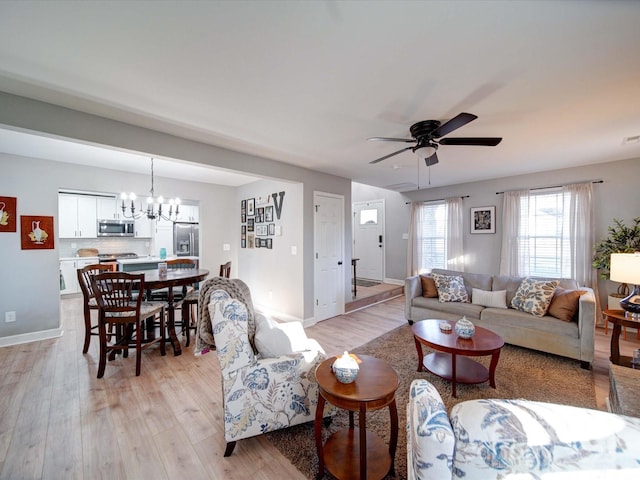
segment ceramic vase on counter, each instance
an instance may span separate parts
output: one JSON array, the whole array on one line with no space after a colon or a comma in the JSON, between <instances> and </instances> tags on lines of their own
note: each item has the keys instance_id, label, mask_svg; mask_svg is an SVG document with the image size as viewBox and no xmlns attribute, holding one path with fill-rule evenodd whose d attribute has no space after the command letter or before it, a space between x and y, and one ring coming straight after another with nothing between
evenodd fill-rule
<instances>
[{"instance_id":1,"label":"ceramic vase on counter","mask_svg":"<svg viewBox=\"0 0 640 480\"><path fill-rule=\"evenodd\" d=\"M455 327L455 332L459 337L464 339L468 339L472 338L475 332L475 327L473 323L466 318L464 315L461 319L456 322Z\"/></svg>"}]
</instances>

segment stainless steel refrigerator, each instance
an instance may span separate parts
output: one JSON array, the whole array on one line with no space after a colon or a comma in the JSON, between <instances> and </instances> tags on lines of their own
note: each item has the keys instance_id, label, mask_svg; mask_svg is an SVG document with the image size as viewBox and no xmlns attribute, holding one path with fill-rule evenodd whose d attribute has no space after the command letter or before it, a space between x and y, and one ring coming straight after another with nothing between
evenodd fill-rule
<instances>
[{"instance_id":1,"label":"stainless steel refrigerator","mask_svg":"<svg viewBox=\"0 0 640 480\"><path fill-rule=\"evenodd\" d=\"M175 255L180 256L199 256L199 223L175 222L173 229L174 251Z\"/></svg>"}]
</instances>

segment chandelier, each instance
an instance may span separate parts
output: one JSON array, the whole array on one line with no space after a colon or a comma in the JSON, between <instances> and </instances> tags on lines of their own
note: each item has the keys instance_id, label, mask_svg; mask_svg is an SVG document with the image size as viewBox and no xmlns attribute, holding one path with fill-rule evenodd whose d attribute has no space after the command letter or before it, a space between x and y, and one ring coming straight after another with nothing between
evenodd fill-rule
<instances>
[{"instance_id":1,"label":"chandelier","mask_svg":"<svg viewBox=\"0 0 640 480\"><path fill-rule=\"evenodd\" d=\"M166 208L165 199L161 196L155 197L154 186L154 159L151 157L151 184L150 195L147 199L147 206L144 210L141 203L138 211L136 211L135 203L137 196L133 193L127 194L123 192L121 195L121 207L124 218L139 219L145 217L152 220L156 220L163 219L167 221L177 221L179 213L180 198L169 199L169 208L163 212L163 203ZM130 206L127 208L125 201L130 201Z\"/></svg>"}]
</instances>

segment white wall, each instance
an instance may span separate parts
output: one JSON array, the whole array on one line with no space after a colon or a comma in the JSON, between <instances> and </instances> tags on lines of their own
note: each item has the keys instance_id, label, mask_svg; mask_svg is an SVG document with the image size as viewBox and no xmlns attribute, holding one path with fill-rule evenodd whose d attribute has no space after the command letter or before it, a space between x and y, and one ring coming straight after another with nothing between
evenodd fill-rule
<instances>
[{"instance_id":1,"label":"white wall","mask_svg":"<svg viewBox=\"0 0 640 480\"><path fill-rule=\"evenodd\" d=\"M252 293L252 299L256 307L270 312L275 316L287 319L292 317L297 320L304 320L304 300L300 293L300 287L304 282L304 257L305 259L303 224L303 184L263 180L238 188L235 211L240 215L240 200L256 198L256 208L270 205L274 207L274 217L273 222L281 231L281 236L259 237L255 238L272 238L273 249L259 248L240 248L238 252L238 277L247 283ZM284 192L280 220L276 215L274 202L270 194ZM269 199L269 204L257 204L260 197ZM291 254L291 247L296 247L297 255ZM240 234L238 226L238 239Z\"/></svg>"}]
</instances>

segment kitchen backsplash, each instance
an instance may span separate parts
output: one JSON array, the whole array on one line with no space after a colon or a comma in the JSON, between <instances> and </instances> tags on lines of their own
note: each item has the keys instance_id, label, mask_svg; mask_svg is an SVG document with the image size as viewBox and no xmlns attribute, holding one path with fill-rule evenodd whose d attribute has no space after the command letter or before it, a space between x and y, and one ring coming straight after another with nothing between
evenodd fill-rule
<instances>
[{"instance_id":1,"label":"kitchen backsplash","mask_svg":"<svg viewBox=\"0 0 640 480\"><path fill-rule=\"evenodd\" d=\"M132 252L142 256L157 253L152 251L153 245L153 240L149 238L118 238L111 237L107 238L87 239L59 239L59 254L60 258L67 257L75 257L79 248L96 248L100 254L105 253L117 253Z\"/></svg>"}]
</instances>

